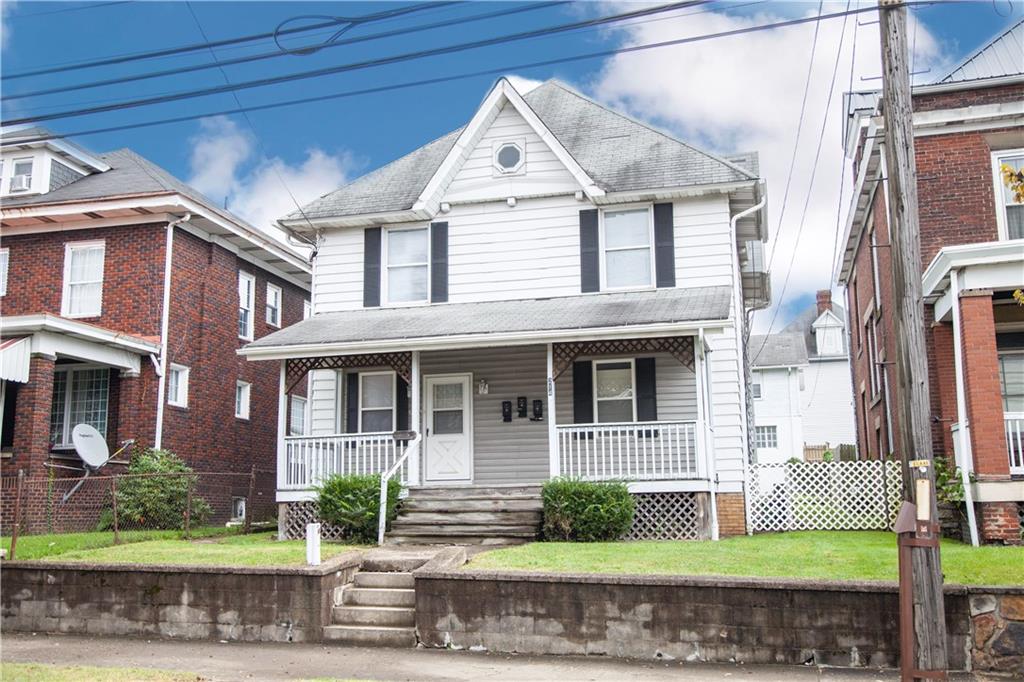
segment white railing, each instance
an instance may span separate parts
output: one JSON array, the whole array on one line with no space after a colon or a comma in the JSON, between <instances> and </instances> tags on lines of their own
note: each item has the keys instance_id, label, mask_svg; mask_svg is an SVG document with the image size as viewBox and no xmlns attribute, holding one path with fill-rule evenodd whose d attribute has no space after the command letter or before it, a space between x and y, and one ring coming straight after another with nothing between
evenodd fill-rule
<instances>
[{"instance_id":1,"label":"white railing","mask_svg":"<svg viewBox=\"0 0 1024 682\"><path fill-rule=\"evenodd\" d=\"M378 545L383 545L386 531L387 515L388 481L398 472L403 469L407 461L417 457L422 436L418 433L408 444L403 453L389 469L381 475L380 486L378 516Z\"/></svg>"},{"instance_id":2,"label":"white railing","mask_svg":"<svg viewBox=\"0 0 1024 682\"><path fill-rule=\"evenodd\" d=\"M700 477L700 459L698 455L697 424L692 421L660 421L654 422L571 425L556 427L560 472L562 476L591 480L680 480Z\"/></svg>"},{"instance_id":3,"label":"white railing","mask_svg":"<svg viewBox=\"0 0 1024 682\"><path fill-rule=\"evenodd\" d=\"M1005 432L1007 443L1010 473L1014 475L1024 475L1024 412L1004 412L1004 419Z\"/></svg>"},{"instance_id":4,"label":"white railing","mask_svg":"<svg viewBox=\"0 0 1024 682\"><path fill-rule=\"evenodd\" d=\"M341 434L317 436L290 436L285 438L284 471L278 488L289 490L309 490L333 474L379 474L389 471L401 459L400 479L404 484L408 479L408 459L402 457L407 445L407 441L395 439L391 432L381 433Z\"/></svg>"}]
</instances>

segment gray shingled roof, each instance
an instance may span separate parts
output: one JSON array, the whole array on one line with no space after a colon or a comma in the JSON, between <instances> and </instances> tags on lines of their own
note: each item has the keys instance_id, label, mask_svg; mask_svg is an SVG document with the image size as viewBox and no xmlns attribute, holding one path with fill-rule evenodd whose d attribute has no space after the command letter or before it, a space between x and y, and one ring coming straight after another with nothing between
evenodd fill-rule
<instances>
[{"instance_id":1,"label":"gray shingled roof","mask_svg":"<svg viewBox=\"0 0 1024 682\"><path fill-rule=\"evenodd\" d=\"M807 356L812 359L818 357L814 330L810 327L819 316L816 302L805 308L788 324L780 332L799 334L804 338ZM832 311L846 325L846 312L843 307L833 302ZM843 351L844 358L848 350L848 336L845 331L842 335ZM835 358L840 356L830 355L823 358Z\"/></svg>"},{"instance_id":2,"label":"gray shingled roof","mask_svg":"<svg viewBox=\"0 0 1024 682\"><path fill-rule=\"evenodd\" d=\"M740 155L741 163L726 160L702 151L650 126L596 103L558 81L550 80L522 96L526 102L569 153L598 185L607 191L619 191L705 185L749 180L758 178L756 154ZM378 212L408 210L413 205L462 132L460 128L314 201L302 209L307 218L351 216ZM303 214L295 210L283 220L301 219Z\"/></svg>"},{"instance_id":3,"label":"gray shingled roof","mask_svg":"<svg viewBox=\"0 0 1024 682\"><path fill-rule=\"evenodd\" d=\"M244 348L253 348L318 344L342 344L389 340L434 338L455 335L485 335L538 331L577 330L650 324L725 320L728 316L730 304L730 287L721 286L696 288L668 288L649 291L535 299L450 304L418 307L374 308L319 314L249 344Z\"/></svg>"},{"instance_id":4,"label":"gray shingled roof","mask_svg":"<svg viewBox=\"0 0 1024 682\"><path fill-rule=\"evenodd\" d=\"M935 82L944 83L960 82L1024 74L1024 18L1000 32L997 36L967 57L949 73Z\"/></svg>"},{"instance_id":5,"label":"gray shingled roof","mask_svg":"<svg viewBox=\"0 0 1024 682\"><path fill-rule=\"evenodd\" d=\"M807 352L802 334L792 333L778 333L769 335L751 335L749 340L748 347L751 354L751 364L753 368L768 367L790 367L808 364Z\"/></svg>"}]
</instances>

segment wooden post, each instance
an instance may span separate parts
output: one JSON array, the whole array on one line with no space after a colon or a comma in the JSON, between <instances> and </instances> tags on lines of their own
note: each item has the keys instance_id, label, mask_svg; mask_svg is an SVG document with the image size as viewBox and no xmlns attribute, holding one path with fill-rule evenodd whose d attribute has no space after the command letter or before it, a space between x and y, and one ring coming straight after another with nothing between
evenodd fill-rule
<instances>
[{"instance_id":1,"label":"wooden post","mask_svg":"<svg viewBox=\"0 0 1024 682\"><path fill-rule=\"evenodd\" d=\"M907 43L907 9L902 0L879 0L883 90L882 105L884 120L886 173L889 191L889 222L894 300L890 309L895 331L896 407L900 416L897 442L903 466L905 499L915 499L909 461L932 459L929 388L921 273L922 269L912 105ZM917 641L916 672L944 671L947 667L946 632L941 566L938 546L923 545L910 548L913 574L914 629ZM928 465L923 473L929 479L934 490L934 467ZM935 495L930 495L930 517L937 518Z\"/></svg>"},{"instance_id":2,"label":"wooden post","mask_svg":"<svg viewBox=\"0 0 1024 682\"><path fill-rule=\"evenodd\" d=\"M187 478L187 483L186 506L184 513L184 537L189 540L190 536L190 520L193 495L193 478L190 474Z\"/></svg>"},{"instance_id":3,"label":"wooden post","mask_svg":"<svg viewBox=\"0 0 1024 682\"><path fill-rule=\"evenodd\" d=\"M21 501L23 492L24 470L19 468L14 509L14 520L12 530L12 535L9 559L15 559L16 546L19 534Z\"/></svg>"},{"instance_id":4,"label":"wooden post","mask_svg":"<svg viewBox=\"0 0 1024 682\"><path fill-rule=\"evenodd\" d=\"M256 472L256 468L254 464L251 469L248 492L245 505L244 532L247 534L251 532L251 525L254 503Z\"/></svg>"},{"instance_id":5,"label":"wooden post","mask_svg":"<svg viewBox=\"0 0 1024 682\"><path fill-rule=\"evenodd\" d=\"M120 543L119 530L118 508L117 497L117 478L116 476L111 479L112 507L114 543L116 545Z\"/></svg>"}]
</instances>

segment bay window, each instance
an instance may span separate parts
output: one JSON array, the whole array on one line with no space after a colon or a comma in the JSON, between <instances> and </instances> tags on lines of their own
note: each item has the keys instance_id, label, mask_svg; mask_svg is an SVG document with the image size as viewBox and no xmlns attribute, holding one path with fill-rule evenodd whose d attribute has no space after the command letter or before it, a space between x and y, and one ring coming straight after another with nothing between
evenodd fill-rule
<instances>
[{"instance_id":1,"label":"bay window","mask_svg":"<svg viewBox=\"0 0 1024 682\"><path fill-rule=\"evenodd\" d=\"M594 412L597 423L619 423L636 421L636 400L634 363L633 359L622 360L595 361L593 365L594 377Z\"/></svg>"},{"instance_id":2,"label":"bay window","mask_svg":"<svg viewBox=\"0 0 1024 682\"><path fill-rule=\"evenodd\" d=\"M601 258L602 290L637 288L653 286L653 219L650 207L603 212L600 239L602 253Z\"/></svg>"},{"instance_id":3,"label":"bay window","mask_svg":"<svg viewBox=\"0 0 1024 682\"><path fill-rule=\"evenodd\" d=\"M62 449L73 447L71 435L74 427L79 424L87 424L94 427L101 435L106 436L108 408L110 369L105 367L101 368L85 366L58 366L54 373L50 420L50 442L53 447Z\"/></svg>"},{"instance_id":4,"label":"bay window","mask_svg":"<svg viewBox=\"0 0 1024 682\"><path fill-rule=\"evenodd\" d=\"M62 315L66 317L95 317L101 315L105 249L104 241L91 241L69 243L65 245L65 254L62 303Z\"/></svg>"},{"instance_id":5,"label":"bay window","mask_svg":"<svg viewBox=\"0 0 1024 682\"><path fill-rule=\"evenodd\" d=\"M368 372L359 374L359 433L393 432L395 428L395 373L389 372Z\"/></svg>"},{"instance_id":6,"label":"bay window","mask_svg":"<svg viewBox=\"0 0 1024 682\"><path fill-rule=\"evenodd\" d=\"M428 228L413 228L391 229L385 231L386 271L384 279L386 288L386 300L390 303L407 303L426 302L428 298L429 245L428 240Z\"/></svg>"}]
</instances>

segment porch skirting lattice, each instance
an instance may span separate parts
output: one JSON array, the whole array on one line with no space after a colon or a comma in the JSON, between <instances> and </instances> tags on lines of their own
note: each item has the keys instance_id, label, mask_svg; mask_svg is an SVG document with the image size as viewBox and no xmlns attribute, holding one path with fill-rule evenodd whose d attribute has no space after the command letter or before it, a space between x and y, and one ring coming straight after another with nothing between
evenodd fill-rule
<instances>
[{"instance_id":1,"label":"porch skirting lattice","mask_svg":"<svg viewBox=\"0 0 1024 682\"><path fill-rule=\"evenodd\" d=\"M709 529L708 494L693 492L660 492L656 493L634 493L635 509L633 524L625 539L632 540L688 540L707 539L710 535Z\"/></svg>"},{"instance_id":2,"label":"porch skirting lattice","mask_svg":"<svg viewBox=\"0 0 1024 682\"><path fill-rule=\"evenodd\" d=\"M284 515L279 520L279 531L283 539L304 539L307 523L321 523L321 539L329 541L343 540L343 533L340 528L323 522L319 515L318 504L314 501L283 502L278 512Z\"/></svg>"}]
</instances>

